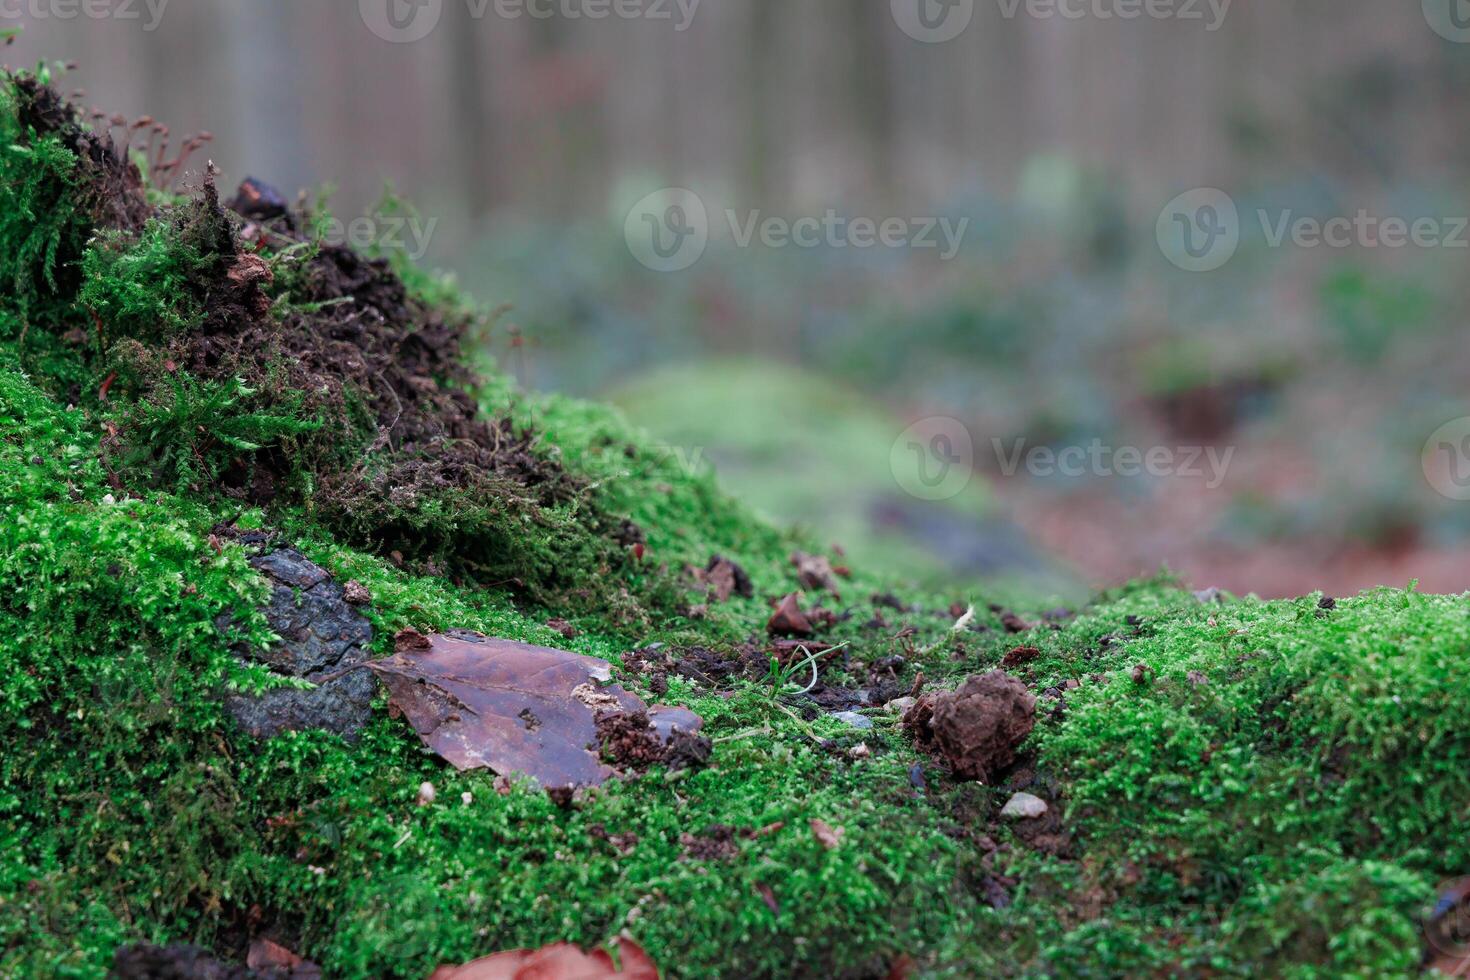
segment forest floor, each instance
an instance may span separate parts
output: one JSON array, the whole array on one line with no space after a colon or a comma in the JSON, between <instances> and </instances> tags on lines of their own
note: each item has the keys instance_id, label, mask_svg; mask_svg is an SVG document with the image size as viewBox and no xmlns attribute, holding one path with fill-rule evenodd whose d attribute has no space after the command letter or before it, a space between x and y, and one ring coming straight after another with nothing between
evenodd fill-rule
<instances>
[{"instance_id":1,"label":"forest floor","mask_svg":"<svg viewBox=\"0 0 1470 980\"><path fill-rule=\"evenodd\" d=\"M0 972L7 976L242 976L417 977L485 955L567 942L590 950L619 940L626 973L642 950L665 976L1398 975L1462 967L1470 801L1470 607L1464 598L1397 590L1268 601L1144 580L1071 609L1006 608L965 587L913 589L760 517L605 407L519 392L501 375L475 376L463 350L484 318L448 284L400 262L320 242L322 216L250 181L226 202L210 175L188 192L172 185L186 158L161 152L150 124L92 125L56 94L44 72L4 78L0 99L0 625Z\"/></svg>"}]
</instances>

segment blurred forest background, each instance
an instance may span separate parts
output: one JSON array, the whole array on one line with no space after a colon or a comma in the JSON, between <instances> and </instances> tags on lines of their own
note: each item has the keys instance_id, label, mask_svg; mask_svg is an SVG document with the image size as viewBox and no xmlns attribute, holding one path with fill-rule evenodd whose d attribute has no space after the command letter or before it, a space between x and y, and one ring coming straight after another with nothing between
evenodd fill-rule
<instances>
[{"instance_id":1,"label":"blurred forest background","mask_svg":"<svg viewBox=\"0 0 1470 980\"><path fill-rule=\"evenodd\" d=\"M542 0L540 18L466 0L419 0L437 21L423 39L397 44L371 29L389 0L188 0L112 3L113 16L63 16L68 0L9 0L0 19L24 31L4 57L15 67L55 58L79 63L62 84L108 112L156 116L178 134L208 129L226 181L255 176L288 191L334 185L331 209L345 220L374 213L387 183L419 209L421 234L403 243L504 313L488 336L488 352L527 386L613 400L694 462L714 460L730 484L777 517L806 523L859 558L924 578L987 578L1003 592L1073 596L1169 565L1193 584L1275 596L1420 582L1437 592L1470 589L1470 506L1435 491L1420 460L1428 438L1444 422L1470 414L1465 319L1470 248L1273 245L1256 215L1434 218L1449 227L1470 211L1470 47L1433 28L1435 0L1235 0L1213 24L1219 4L1178 0L1203 19L1106 18L1120 0L1089 0L1080 17L1035 16L1005 0L977 0L970 25L946 43L922 43L901 29L898 0L712 0L658 3L670 17L589 19L589 0ZM969 219L960 250L947 262L934 249L741 246L722 215ZM1006 474L991 439L1037 446L1207 446L1234 451L1222 485L1187 476ZM629 209L651 190L694 189L711 212L711 245L691 269L661 274L637 263L623 235ZM1154 234L1161 211L1174 196L1199 186L1225 189L1242 214L1240 252L1215 272L1186 272L1168 261ZM928 503L903 492L892 468L894 442L914 421L937 416L959 419L973 436L975 477L959 496Z\"/></svg>"}]
</instances>

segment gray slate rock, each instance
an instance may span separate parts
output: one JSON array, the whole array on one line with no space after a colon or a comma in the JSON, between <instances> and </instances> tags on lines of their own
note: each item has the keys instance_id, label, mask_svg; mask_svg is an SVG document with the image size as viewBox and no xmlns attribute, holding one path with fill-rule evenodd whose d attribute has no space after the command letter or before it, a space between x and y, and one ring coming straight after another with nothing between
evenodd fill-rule
<instances>
[{"instance_id":1,"label":"gray slate rock","mask_svg":"<svg viewBox=\"0 0 1470 980\"><path fill-rule=\"evenodd\" d=\"M250 561L272 583L272 595L264 615L282 641L268 650L246 649L236 651L241 657L265 664L278 674L316 682L369 660L372 625L344 597L343 588L331 580L330 574L292 549L284 548ZM270 737L289 731L323 729L352 739L370 722L375 683L368 670L353 670L308 690L276 689L259 696L231 695L227 709L246 732L258 737Z\"/></svg>"}]
</instances>

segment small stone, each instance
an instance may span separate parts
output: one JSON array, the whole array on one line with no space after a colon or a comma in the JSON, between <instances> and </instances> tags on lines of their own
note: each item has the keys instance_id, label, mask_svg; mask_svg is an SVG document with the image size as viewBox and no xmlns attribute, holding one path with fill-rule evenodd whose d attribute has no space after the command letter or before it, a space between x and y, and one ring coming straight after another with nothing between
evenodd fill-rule
<instances>
[{"instance_id":1,"label":"small stone","mask_svg":"<svg viewBox=\"0 0 1470 980\"><path fill-rule=\"evenodd\" d=\"M1025 793L1015 793L1001 811L1001 816L1014 819L1033 819L1043 816L1049 810L1048 803L1033 795Z\"/></svg>"},{"instance_id":2,"label":"small stone","mask_svg":"<svg viewBox=\"0 0 1470 980\"><path fill-rule=\"evenodd\" d=\"M1194 592L1194 596L1197 601L1204 604L1213 603L1222 603L1224 600L1223 591L1217 587L1212 587Z\"/></svg>"},{"instance_id":3,"label":"small stone","mask_svg":"<svg viewBox=\"0 0 1470 980\"><path fill-rule=\"evenodd\" d=\"M421 806L426 806L431 804L435 801L437 793L435 788L431 782L424 781L419 788L417 796L417 803Z\"/></svg>"},{"instance_id":4,"label":"small stone","mask_svg":"<svg viewBox=\"0 0 1470 980\"><path fill-rule=\"evenodd\" d=\"M344 601L353 606L360 606L370 604L373 599L368 589L358 581L353 580L346 583L343 588L343 595Z\"/></svg>"},{"instance_id":5,"label":"small stone","mask_svg":"<svg viewBox=\"0 0 1470 980\"><path fill-rule=\"evenodd\" d=\"M860 743L848 751L851 758L858 759L863 759L871 756L871 750L866 743Z\"/></svg>"},{"instance_id":6,"label":"small stone","mask_svg":"<svg viewBox=\"0 0 1470 980\"><path fill-rule=\"evenodd\" d=\"M871 729L873 726L873 722L865 716L857 712L851 711L836 712L833 717L857 729Z\"/></svg>"},{"instance_id":7,"label":"small stone","mask_svg":"<svg viewBox=\"0 0 1470 980\"><path fill-rule=\"evenodd\" d=\"M471 792L466 791L461 794L462 805L469 806L473 803L474 798Z\"/></svg>"},{"instance_id":8,"label":"small stone","mask_svg":"<svg viewBox=\"0 0 1470 980\"><path fill-rule=\"evenodd\" d=\"M885 711L895 712L901 714L905 713L916 704L916 698L909 696L905 696L888 701L884 707Z\"/></svg>"}]
</instances>

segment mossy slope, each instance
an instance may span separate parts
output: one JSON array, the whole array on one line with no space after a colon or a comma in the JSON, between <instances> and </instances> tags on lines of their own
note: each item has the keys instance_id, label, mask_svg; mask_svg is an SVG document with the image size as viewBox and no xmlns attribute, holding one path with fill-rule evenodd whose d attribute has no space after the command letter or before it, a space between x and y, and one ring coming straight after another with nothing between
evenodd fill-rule
<instances>
[{"instance_id":1,"label":"mossy slope","mask_svg":"<svg viewBox=\"0 0 1470 980\"><path fill-rule=\"evenodd\" d=\"M616 663L649 642L728 653L764 625L766 599L797 588L792 536L763 523L606 409L564 399L515 397L500 380L439 373L434 394L458 402L471 391L535 466L521 474L489 464L465 483L431 487L391 515L320 507L321 486L354 476L322 429L367 448L373 484L440 449L377 439L386 398L363 389L333 403L209 370L124 373L120 352L158 368L219 309L194 288L236 243L211 245L188 230L223 213L200 201L174 200L138 223L98 205L97 160L31 110L38 88L10 80L0 112L0 216L0 247L0 737L0 975L98 977L126 941L194 941L232 955L251 930L266 928L340 977L424 977L436 963L562 939L595 945L626 929L673 976L884 976L901 956L932 976L1039 974L1410 975L1420 963L1419 911L1439 880L1470 871L1470 736L1470 603L1387 589L1341 602L1204 602L1162 580L1104 596L1082 613L1013 637L985 605L971 628L954 633L950 603L978 596L904 594L901 611L867 599L888 586L870 570L854 569L829 638L849 645L823 681L867 685L882 670L940 685L994 666L1021 640L1041 651L1017 671L1042 696L1042 716L1012 787L1027 786L1065 814L1059 838L1045 845L995 817L1009 789L954 784L904 740L892 714L860 733L755 679L702 688L675 676L664 699L696 708L717 745L711 769L675 777L656 770L560 807L530 786L499 792L490 773L454 774L384 709L357 745L311 732L253 743L231 728L219 689L270 683L231 658L233 641L265 643L264 584L220 525L272 527L338 576L368 586L379 653L399 628L468 628L606 657ZM277 337L326 310L290 264L316 247L309 240L259 252L277 270L263 311L245 303L207 330ZM737 559L753 577L757 596L710 606L681 569L717 553ZM721 825L752 831L717 857L694 857L689 839ZM463 315L418 293L409 335ZM228 362L268 380L280 348L262 344L261 363ZM846 830L830 851L809 831L812 817ZM276 494L260 500L251 467L274 468ZM567 616L581 632L567 641L543 623ZM428 531L435 547L404 555L400 543ZM439 788L435 805L414 805L423 780ZM647 695L646 676L625 670L623 681Z\"/></svg>"}]
</instances>

